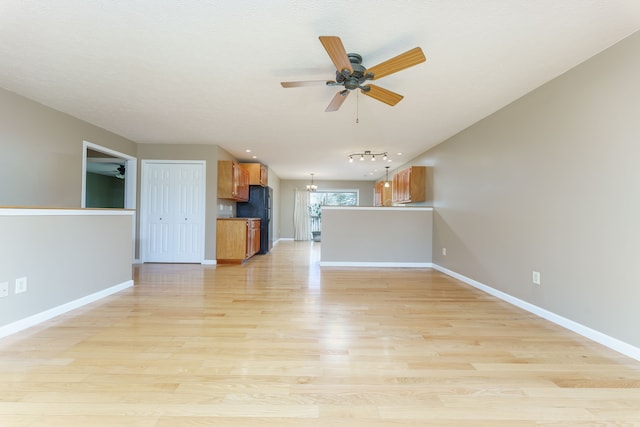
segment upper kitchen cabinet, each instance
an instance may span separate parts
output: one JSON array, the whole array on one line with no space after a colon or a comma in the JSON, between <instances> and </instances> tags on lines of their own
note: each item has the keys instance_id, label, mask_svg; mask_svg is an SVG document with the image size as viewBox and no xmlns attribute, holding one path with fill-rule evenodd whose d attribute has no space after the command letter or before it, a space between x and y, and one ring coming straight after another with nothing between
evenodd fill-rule
<instances>
[{"instance_id":1,"label":"upper kitchen cabinet","mask_svg":"<svg viewBox=\"0 0 640 427\"><path fill-rule=\"evenodd\" d=\"M249 185L259 185L264 187L268 186L268 168L266 165L259 163L241 163L240 166L247 170L249 174Z\"/></svg>"},{"instance_id":2,"label":"upper kitchen cabinet","mask_svg":"<svg viewBox=\"0 0 640 427\"><path fill-rule=\"evenodd\" d=\"M384 207L392 206L392 184L389 180L389 186L385 187L386 181L383 180L376 183L374 189L374 206L379 207Z\"/></svg>"},{"instance_id":3,"label":"upper kitchen cabinet","mask_svg":"<svg viewBox=\"0 0 640 427\"><path fill-rule=\"evenodd\" d=\"M248 201L249 197L249 172L244 168L240 166L238 162L230 160L220 160L218 163L218 198L239 201Z\"/></svg>"},{"instance_id":4,"label":"upper kitchen cabinet","mask_svg":"<svg viewBox=\"0 0 640 427\"><path fill-rule=\"evenodd\" d=\"M394 174L393 181L392 195L393 203L403 203L422 202L426 201L426 166L412 166Z\"/></svg>"}]
</instances>

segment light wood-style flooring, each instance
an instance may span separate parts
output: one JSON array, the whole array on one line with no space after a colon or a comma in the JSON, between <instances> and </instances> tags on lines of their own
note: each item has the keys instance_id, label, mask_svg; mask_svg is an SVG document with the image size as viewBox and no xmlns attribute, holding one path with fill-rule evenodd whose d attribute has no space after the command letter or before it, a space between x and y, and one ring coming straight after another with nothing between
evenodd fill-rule
<instances>
[{"instance_id":1,"label":"light wood-style flooring","mask_svg":"<svg viewBox=\"0 0 640 427\"><path fill-rule=\"evenodd\" d=\"M134 267L135 287L0 341L0 426L129 426L160 427L191 426L276 426L280 427L389 426L640 426L640 363L509 305L431 269L319 268L319 243L283 241L268 255L258 255L244 265L211 266L146 264Z\"/></svg>"}]
</instances>

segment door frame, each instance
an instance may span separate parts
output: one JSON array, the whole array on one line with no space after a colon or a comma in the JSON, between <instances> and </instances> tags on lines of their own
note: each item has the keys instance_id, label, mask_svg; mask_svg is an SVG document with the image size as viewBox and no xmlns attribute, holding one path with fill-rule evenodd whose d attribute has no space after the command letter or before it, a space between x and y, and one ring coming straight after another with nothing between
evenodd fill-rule
<instances>
[{"instance_id":1,"label":"door frame","mask_svg":"<svg viewBox=\"0 0 640 427\"><path fill-rule=\"evenodd\" d=\"M86 207L86 179L87 157L87 149L94 150L121 159L125 161L125 193L124 208L136 210L136 192L137 170L137 158L84 140L83 143L82 170L82 182L81 205L82 209Z\"/></svg>"},{"instance_id":2,"label":"door frame","mask_svg":"<svg viewBox=\"0 0 640 427\"><path fill-rule=\"evenodd\" d=\"M128 209L133 211L132 220L132 263L137 263L136 256L137 217L136 198L137 174L137 158L91 142L83 140L82 157L81 199L81 208L86 208L86 187L87 165L87 150L89 149L103 153L120 159L125 161L125 186L124 209Z\"/></svg>"},{"instance_id":3,"label":"door frame","mask_svg":"<svg viewBox=\"0 0 640 427\"><path fill-rule=\"evenodd\" d=\"M171 160L141 159L141 166L140 204L140 262L146 262L148 247L147 217L148 197L147 189L148 177L148 167L152 164L197 164L201 165L203 169L201 187L201 209L198 215L202 224L202 229L200 238L202 243L199 249L199 259L197 262L203 263L205 254L205 241L206 235L205 231L206 227L205 223L206 215L206 160Z\"/></svg>"}]
</instances>

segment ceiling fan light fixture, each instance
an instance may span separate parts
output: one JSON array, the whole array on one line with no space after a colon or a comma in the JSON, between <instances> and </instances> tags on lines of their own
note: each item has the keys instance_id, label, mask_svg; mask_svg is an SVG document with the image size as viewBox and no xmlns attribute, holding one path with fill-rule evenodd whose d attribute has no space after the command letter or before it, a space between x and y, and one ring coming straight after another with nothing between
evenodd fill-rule
<instances>
[{"instance_id":1,"label":"ceiling fan light fixture","mask_svg":"<svg viewBox=\"0 0 640 427\"><path fill-rule=\"evenodd\" d=\"M120 165L117 169L115 176L115 178L120 179L125 179L126 175L125 176L126 170L124 165Z\"/></svg>"},{"instance_id":2,"label":"ceiling fan light fixture","mask_svg":"<svg viewBox=\"0 0 640 427\"><path fill-rule=\"evenodd\" d=\"M285 88L319 85L342 85L345 89L337 93L324 112L332 112L338 110L351 90L359 89L366 95L390 106L394 106L403 99L403 96L376 85L365 85L366 80L376 80L426 61L422 48L417 47L412 49L369 68L362 65L362 56L356 53L347 53L340 38L336 36L320 36L319 39L329 57L335 66L336 74L336 82L328 80L281 82L281 85Z\"/></svg>"}]
</instances>

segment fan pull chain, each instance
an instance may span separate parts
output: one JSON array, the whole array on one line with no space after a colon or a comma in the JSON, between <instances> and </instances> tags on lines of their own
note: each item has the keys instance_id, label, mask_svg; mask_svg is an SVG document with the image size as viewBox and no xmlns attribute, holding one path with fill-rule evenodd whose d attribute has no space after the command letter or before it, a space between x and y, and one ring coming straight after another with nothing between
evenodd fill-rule
<instances>
[{"instance_id":1,"label":"fan pull chain","mask_svg":"<svg viewBox=\"0 0 640 427\"><path fill-rule=\"evenodd\" d=\"M356 94L356 119L355 123L358 124L359 122L359 91L357 91Z\"/></svg>"}]
</instances>

